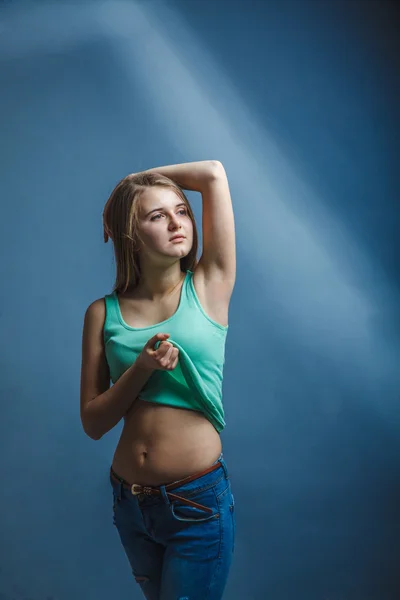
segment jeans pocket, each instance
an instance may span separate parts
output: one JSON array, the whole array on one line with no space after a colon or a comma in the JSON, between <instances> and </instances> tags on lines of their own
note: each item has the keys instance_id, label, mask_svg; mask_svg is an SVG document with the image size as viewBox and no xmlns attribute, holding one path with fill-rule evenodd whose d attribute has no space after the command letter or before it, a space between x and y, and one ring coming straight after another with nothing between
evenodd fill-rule
<instances>
[{"instance_id":1,"label":"jeans pocket","mask_svg":"<svg viewBox=\"0 0 400 600\"><path fill-rule=\"evenodd\" d=\"M170 506L173 517L177 520L185 522L195 522L202 523L213 520L219 519L219 508L213 487L208 488L208 489L200 491L189 496L182 495L182 497L195 503L200 506L192 506L178 499L171 499L171 504Z\"/></svg>"},{"instance_id":2,"label":"jeans pocket","mask_svg":"<svg viewBox=\"0 0 400 600\"><path fill-rule=\"evenodd\" d=\"M171 534L175 539L177 543L174 551L180 556L188 560L195 560L208 561L215 560L220 557L222 540L221 532L220 513L214 490L210 489L206 493L204 492L195 495L191 495L190 499L200 505L208 508L211 512L205 511L201 507L191 506L177 499L171 499L170 508L170 513L172 517L171 530Z\"/></svg>"},{"instance_id":3,"label":"jeans pocket","mask_svg":"<svg viewBox=\"0 0 400 600\"><path fill-rule=\"evenodd\" d=\"M205 522L210 520L219 518L219 513L214 509L212 514L211 514L199 508L190 506L184 503L177 501L171 502L171 512L174 518L180 521L187 522Z\"/></svg>"}]
</instances>

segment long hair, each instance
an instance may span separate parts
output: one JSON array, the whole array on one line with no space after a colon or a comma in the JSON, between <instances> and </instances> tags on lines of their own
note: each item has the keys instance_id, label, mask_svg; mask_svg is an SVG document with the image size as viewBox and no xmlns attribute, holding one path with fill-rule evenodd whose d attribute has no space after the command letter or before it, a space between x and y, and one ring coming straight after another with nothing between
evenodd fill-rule
<instances>
[{"instance_id":1,"label":"long hair","mask_svg":"<svg viewBox=\"0 0 400 600\"><path fill-rule=\"evenodd\" d=\"M141 276L139 257L140 246L142 242L139 229L139 202L142 192L148 187L158 186L172 189L185 204L193 226L193 242L192 247L188 255L180 259L181 272L193 271L197 263L198 234L194 215L189 202L182 189L170 179L160 174L154 173L140 173L126 176L117 184L109 197L104 209L103 214L104 242L107 244L109 237L113 242L116 265L116 277L113 290L121 294L137 286Z\"/></svg>"}]
</instances>

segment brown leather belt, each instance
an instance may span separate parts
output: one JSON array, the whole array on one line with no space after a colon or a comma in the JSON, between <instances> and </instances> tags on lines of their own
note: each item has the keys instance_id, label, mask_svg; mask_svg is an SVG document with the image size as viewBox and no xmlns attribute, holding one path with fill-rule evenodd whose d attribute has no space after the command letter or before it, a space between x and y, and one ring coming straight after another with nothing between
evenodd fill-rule
<instances>
[{"instance_id":1,"label":"brown leather belt","mask_svg":"<svg viewBox=\"0 0 400 600\"><path fill-rule=\"evenodd\" d=\"M175 482L165 485L167 497L177 500L185 504L198 508L212 514L213 510L183 497L173 494L169 491L203 476L215 470L220 467L221 464L219 460L218 462L205 470ZM118 476L111 467L110 471L111 477L122 484L124 488L129 489L133 495L141 495L141 494L149 496L156 495L161 495L161 491L160 487L143 486L139 484L131 484Z\"/></svg>"}]
</instances>

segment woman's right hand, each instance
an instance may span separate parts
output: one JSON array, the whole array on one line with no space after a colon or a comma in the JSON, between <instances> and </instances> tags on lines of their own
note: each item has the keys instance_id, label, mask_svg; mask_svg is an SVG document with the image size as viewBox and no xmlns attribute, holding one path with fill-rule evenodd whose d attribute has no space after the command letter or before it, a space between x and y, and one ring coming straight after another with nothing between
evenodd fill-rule
<instances>
[{"instance_id":1,"label":"woman's right hand","mask_svg":"<svg viewBox=\"0 0 400 600\"><path fill-rule=\"evenodd\" d=\"M176 368L179 358L179 350L170 343L165 341L171 334L159 333L150 338L139 355L136 361L142 368L154 370L165 370L170 371ZM161 342L157 350L153 350L157 342Z\"/></svg>"}]
</instances>

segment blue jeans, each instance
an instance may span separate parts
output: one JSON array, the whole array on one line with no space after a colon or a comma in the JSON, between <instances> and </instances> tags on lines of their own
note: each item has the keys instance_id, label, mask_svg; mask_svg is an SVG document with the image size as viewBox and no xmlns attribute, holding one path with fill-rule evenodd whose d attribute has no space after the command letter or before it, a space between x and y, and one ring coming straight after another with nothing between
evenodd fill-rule
<instances>
[{"instance_id":1,"label":"blue jeans","mask_svg":"<svg viewBox=\"0 0 400 600\"><path fill-rule=\"evenodd\" d=\"M160 486L161 496L134 495L119 482L112 477L114 521L134 576L147 600L221 600L228 576L233 556L236 526L233 495L226 464L222 454L214 464L221 462L217 469L194 480L173 489L173 494L187 498L212 510L206 512L200 508L187 505L176 499L169 500L165 492L165 486Z\"/></svg>"}]
</instances>

